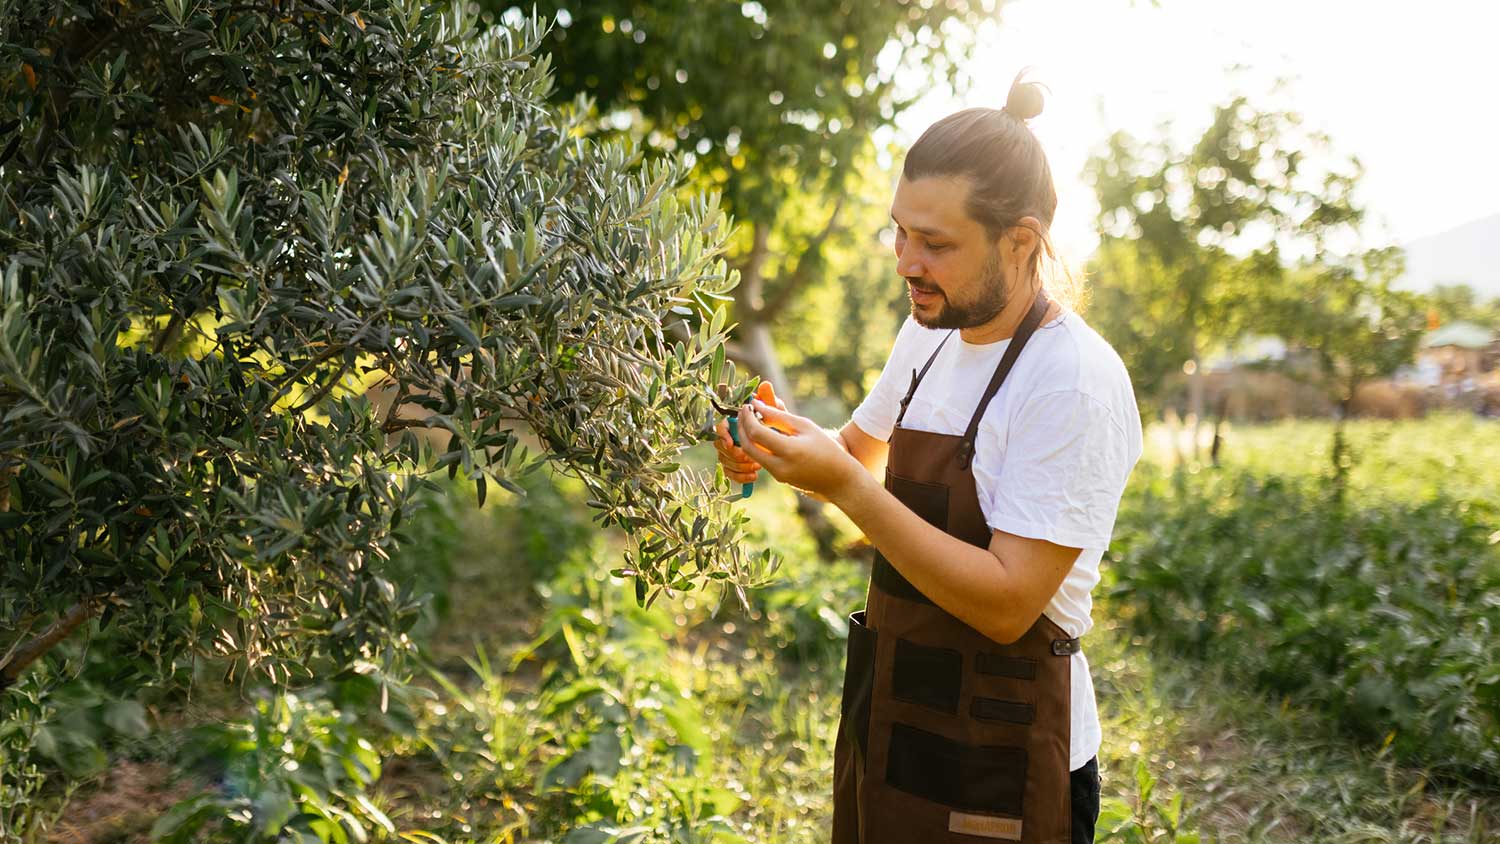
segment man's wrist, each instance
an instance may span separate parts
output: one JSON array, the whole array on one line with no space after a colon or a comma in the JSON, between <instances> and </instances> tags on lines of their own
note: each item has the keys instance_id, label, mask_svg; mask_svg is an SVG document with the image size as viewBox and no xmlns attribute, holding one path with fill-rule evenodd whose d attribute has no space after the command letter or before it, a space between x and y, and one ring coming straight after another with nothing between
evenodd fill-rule
<instances>
[{"instance_id":1,"label":"man's wrist","mask_svg":"<svg viewBox=\"0 0 1500 844\"><path fill-rule=\"evenodd\" d=\"M865 484L874 482L873 476L851 456L851 467L836 484L830 487L825 493L827 500L847 513L849 509L848 505L863 494Z\"/></svg>"}]
</instances>

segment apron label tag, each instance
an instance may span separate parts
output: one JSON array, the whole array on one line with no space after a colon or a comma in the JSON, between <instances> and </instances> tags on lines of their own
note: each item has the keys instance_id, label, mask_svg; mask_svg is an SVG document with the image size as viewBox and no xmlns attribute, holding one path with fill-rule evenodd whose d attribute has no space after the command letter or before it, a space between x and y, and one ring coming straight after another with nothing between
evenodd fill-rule
<instances>
[{"instance_id":1,"label":"apron label tag","mask_svg":"<svg viewBox=\"0 0 1500 844\"><path fill-rule=\"evenodd\" d=\"M1022 821L1018 819L954 812L950 812L949 831L974 836L1017 841L1022 840Z\"/></svg>"}]
</instances>

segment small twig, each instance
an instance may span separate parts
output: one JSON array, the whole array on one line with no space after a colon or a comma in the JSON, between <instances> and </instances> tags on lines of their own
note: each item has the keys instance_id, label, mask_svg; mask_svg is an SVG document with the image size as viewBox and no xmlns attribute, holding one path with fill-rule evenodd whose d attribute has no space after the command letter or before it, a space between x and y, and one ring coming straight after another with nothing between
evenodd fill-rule
<instances>
[{"instance_id":1,"label":"small twig","mask_svg":"<svg viewBox=\"0 0 1500 844\"><path fill-rule=\"evenodd\" d=\"M284 379L275 385L275 391L267 402L268 406L273 406L291 387L316 368L344 351L346 346L338 344L329 344L328 348L315 357L309 360L289 378Z\"/></svg>"},{"instance_id":2,"label":"small twig","mask_svg":"<svg viewBox=\"0 0 1500 844\"><path fill-rule=\"evenodd\" d=\"M289 411L290 415L298 415L319 403L328 395L335 386L341 382L351 367L351 362L347 361L340 366L338 371L305 402Z\"/></svg>"},{"instance_id":3,"label":"small twig","mask_svg":"<svg viewBox=\"0 0 1500 844\"><path fill-rule=\"evenodd\" d=\"M430 417L423 417L421 418L400 418L387 421L381 429L386 433L392 433L410 428L423 427L430 427L429 422Z\"/></svg>"}]
</instances>

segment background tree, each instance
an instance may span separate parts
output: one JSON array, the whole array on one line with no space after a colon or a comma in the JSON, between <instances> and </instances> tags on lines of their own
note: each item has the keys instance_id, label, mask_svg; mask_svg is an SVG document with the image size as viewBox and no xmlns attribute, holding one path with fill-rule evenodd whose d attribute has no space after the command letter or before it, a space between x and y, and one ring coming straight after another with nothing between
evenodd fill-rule
<instances>
[{"instance_id":1,"label":"background tree","mask_svg":"<svg viewBox=\"0 0 1500 844\"><path fill-rule=\"evenodd\" d=\"M1473 322L1500 331L1500 297L1485 299L1472 286L1465 284L1441 284L1426 293L1425 297L1433 316L1441 323L1463 320Z\"/></svg>"},{"instance_id":2,"label":"background tree","mask_svg":"<svg viewBox=\"0 0 1500 844\"><path fill-rule=\"evenodd\" d=\"M1260 110L1241 95L1216 109L1213 121L1190 151L1179 154L1166 138L1147 143L1118 132L1086 170L1100 198L1102 242L1094 261L1094 322L1126 360L1145 407L1160 404L1163 382L1178 370L1189 373L1189 410L1196 422L1203 417L1202 355L1228 346L1251 331L1278 335L1316 361L1309 373L1289 367L1288 372L1318 384L1339 409L1341 421L1360 383L1390 374L1412 358L1420 332L1420 298L1390 288L1400 271L1401 253L1395 248L1366 248L1365 212L1353 195L1362 171L1357 159L1338 156L1326 135L1306 132L1295 112ZM1346 478L1349 460L1340 423L1334 431L1334 469L1338 479Z\"/></svg>"},{"instance_id":3,"label":"background tree","mask_svg":"<svg viewBox=\"0 0 1500 844\"><path fill-rule=\"evenodd\" d=\"M1310 264L1290 272L1284 288L1274 293L1264 312L1270 330L1288 340L1293 351L1306 351L1315 363L1309 372L1290 367L1284 369L1317 385L1337 406L1330 459L1335 494L1342 498L1354 460L1345 435L1345 423L1350 414L1350 405L1360 385L1374 378L1388 377L1413 360L1425 326L1426 303L1419 294L1392 289L1392 283L1402 272L1402 256L1397 248L1387 248L1364 253L1357 263Z\"/></svg>"},{"instance_id":4,"label":"background tree","mask_svg":"<svg viewBox=\"0 0 1500 844\"><path fill-rule=\"evenodd\" d=\"M0 678L8 685L49 646L87 622L136 644L140 658L117 667L120 686L173 674L182 652L215 652L240 679L256 671L279 685L396 657L420 597L383 576L382 564L423 475L443 468L475 482L481 503L491 483L515 490L514 477L548 460L584 481L600 524L625 528L632 541L622 572L637 575L637 596L716 578L742 584L769 560L741 550L740 521L711 477L676 471L673 455L702 436L711 385L722 377L723 310L734 277L715 256L729 233L714 201L679 196L685 166L586 141L544 104L552 82L534 20L477 33L462 6L407 0L92 3L0 0L0 419ZM704 313L698 333L674 341L668 322ZM388 383L390 400L379 408L361 393L371 383ZM536 458L519 441L524 431L542 445ZM416 430L441 432L435 450Z\"/></svg>"},{"instance_id":5,"label":"background tree","mask_svg":"<svg viewBox=\"0 0 1500 844\"><path fill-rule=\"evenodd\" d=\"M1294 112L1262 109L1240 95L1215 109L1211 123L1190 149L1180 151L1166 134L1148 142L1117 132L1087 164L1086 174L1099 197L1101 244L1091 267L1095 324L1124 357L1143 400L1143 411L1160 404L1163 379L1179 370L1190 373L1190 411L1197 420L1203 418L1202 359L1207 352L1233 342L1258 323L1260 298L1284 282L1286 261L1307 257L1322 261L1355 238L1364 215L1351 196L1361 172L1358 160L1336 156L1327 137L1307 130Z\"/></svg>"}]
</instances>

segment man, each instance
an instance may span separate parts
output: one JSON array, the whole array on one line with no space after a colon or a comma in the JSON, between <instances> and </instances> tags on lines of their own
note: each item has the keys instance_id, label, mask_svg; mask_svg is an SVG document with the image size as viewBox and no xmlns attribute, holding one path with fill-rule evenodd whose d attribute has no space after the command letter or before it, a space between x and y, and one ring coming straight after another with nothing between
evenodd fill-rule
<instances>
[{"instance_id":1,"label":"man","mask_svg":"<svg viewBox=\"0 0 1500 844\"><path fill-rule=\"evenodd\" d=\"M754 400L739 412L742 450L721 430L718 449L729 478L748 482L762 466L778 479L841 508L878 550L865 609L851 615L842 716L836 746L834 844L996 840L1058 844L1092 841L1099 804L1098 750L1100 731L1092 684L1079 640L1090 628L1091 596L1125 482L1141 452L1141 426L1130 382L1119 356L1076 313L1051 299L1043 275L1056 197L1046 157L1025 121L1041 111L1041 91L1017 77L1004 110L968 109L931 126L907 154L892 206L898 274L908 283L912 312L875 387L841 431L825 431L807 419Z\"/></svg>"}]
</instances>

